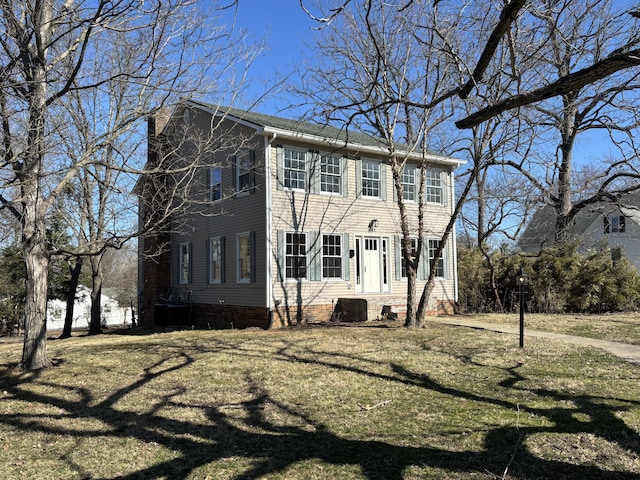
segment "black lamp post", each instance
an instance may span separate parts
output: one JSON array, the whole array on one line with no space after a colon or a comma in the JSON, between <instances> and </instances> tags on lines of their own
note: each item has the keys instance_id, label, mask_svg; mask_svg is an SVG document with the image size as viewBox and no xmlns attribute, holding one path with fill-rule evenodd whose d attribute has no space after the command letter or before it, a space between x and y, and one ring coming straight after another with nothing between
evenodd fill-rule
<instances>
[{"instance_id":1,"label":"black lamp post","mask_svg":"<svg viewBox=\"0 0 640 480\"><path fill-rule=\"evenodd\" d=\"M521 267L521 270L516 280L516 282L519 286L520 303L519 340L519 345L522 349L524 345L524 288L527 283L528 276Z\"/></svg>"}]
</instances>

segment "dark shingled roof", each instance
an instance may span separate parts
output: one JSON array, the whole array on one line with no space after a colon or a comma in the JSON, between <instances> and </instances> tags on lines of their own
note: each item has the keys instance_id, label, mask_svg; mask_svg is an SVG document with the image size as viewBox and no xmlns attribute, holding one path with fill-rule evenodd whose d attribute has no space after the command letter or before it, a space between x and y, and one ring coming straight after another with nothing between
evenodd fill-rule
<instances>
[{"instance_id":1,"label":"dark shingled roof","mask_svg":"<svg viewBox=\"0 0 640 480\"><path fill-rule=\"evenodd\" d=\"M217 112L223 115L229 115L260 127L268 127L315 136L333 141L337 140L351 144L359 144L365 146L381 148L386 148L386 143L380 139L362 132L340 128L329 125L306 122L301 120L296 120L224 106L189 100L189 103ZM406 145L401 144L397 144L397 148L402 149L407 149ZM434 152L429 152L432 155L445 156Z\"/></svg>"}]
</instances>

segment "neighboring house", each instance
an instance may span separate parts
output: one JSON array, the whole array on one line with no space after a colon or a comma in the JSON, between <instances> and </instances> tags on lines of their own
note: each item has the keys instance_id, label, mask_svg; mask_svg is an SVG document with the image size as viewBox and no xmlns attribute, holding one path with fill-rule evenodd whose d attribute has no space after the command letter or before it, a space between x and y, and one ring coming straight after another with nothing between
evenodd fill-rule
<instances>
[{"instance_id":1,"label":"neighboring house","mask_svg":"<svg viewBox=\"0 0 640 480\"><path fill-rule=\"evenodd\" d=\"M171 151L171 132L183 131L194 132L194 138L214 137L219 145L192 179L191 197L205 200L193 203L180 218L175 217L167 231L140 239L139 281L141 325L190 323L204 328L275 327L309 321L330 321L339 303L353 306L343 309L362 320L378 318L390 313L403 315L406 308L406 280L401 258L401 231L387 151L382 143L367 135L240 110L187 101L176 108L162 126L150 122L150 167L159 160L154 151ZM462 161L429 153L426 175L426 218L425 247L417 282L420 293L427 277L429 257L433 255L454 208L453 171ZM431 312L452 312L457 295L455 231L437 262L436 284L429 307ZM420 155L412 154L401 176L412 225L416 227ZM140 200L140 224L161 209L158 201L170 202L141 179L136 187ZM180 149L187 159L200 149L186 145ZM218 125L212 136L211 125Z\"/></svg>"},{"instance_id":2,"label":"neighboring house","mask_svg":"<svg viewBox=\"0 0 640 480\"><path fill-rule=\"evenodd\" d=\"M588 206L581 210L574 219L569 230L569 239L579 241L581 251L606 247L617 251L626 258L640 271L640 194L634 193L625 196L615 203L604 202ZM555 226L555 212L551 206L545 206L536 212L523 232L518 239L517 246L521 251L528 253L537 253L543 248L553 245Z\"/></svg>"},{"instance_id":3,"label":"neighboring house","mask_svg":"<svg viewBox=\"0 0 640 480\"><path fill-rule=\"evenodd\" d=\"M131 309L119 306L118 302L103 293L101 299L102 325L105 327L120 327L131 326ZM72 323L72 329L89 327L91 311L91 305L90 290L86 287L80 285L77 290L74 305L74 315ZM62 330L64 326L64 322L66 314L66 301L54 299L48 301L47 308L47 330Z\"/></svg>"}]
</instances>

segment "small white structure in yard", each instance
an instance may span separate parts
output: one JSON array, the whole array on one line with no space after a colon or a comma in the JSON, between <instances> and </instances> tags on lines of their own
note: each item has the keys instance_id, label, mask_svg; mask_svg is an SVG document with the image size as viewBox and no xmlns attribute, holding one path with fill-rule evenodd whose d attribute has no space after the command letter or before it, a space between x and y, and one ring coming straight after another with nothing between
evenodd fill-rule
<instances>
[{"instance_id":1,"label":"small white structure in yard","mask_svg":"<svg viewBox=\"0 0 640 480\"><path fill-rule=\"evenodd\" d=\"M117 301L103 294L101 295L102 318L102 327L122 327L131 325L131 309L119 306ZM84 328L88 328L90 319L91 305L90 290L83 286L79 286L77 290L73 316L72 329ZM48 301L47 316L47 330L62 330L64 326L64 322L66 314L66 301L54 299Z\"/></svg>"}]
</instances>

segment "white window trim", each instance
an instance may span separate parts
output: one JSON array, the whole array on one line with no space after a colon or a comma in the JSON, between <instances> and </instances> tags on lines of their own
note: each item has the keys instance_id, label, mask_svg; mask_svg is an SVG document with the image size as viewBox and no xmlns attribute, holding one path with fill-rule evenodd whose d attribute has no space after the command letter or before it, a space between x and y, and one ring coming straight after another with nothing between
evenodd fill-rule
<instances>
[{"instance_id":1,"label":"white window trim","mask_svg":"<svg viewBox=\"0 0 640 480\"><path fill-rule=\"evenodd\" d=\"M400 272L401 270L400 279L405 282L408 278L406 275L406 267L404 263L404 258L402 250L402 248L400 248ZM413 236L409 238L413 248L414 241L415 243L415 247L417 250L418 242L418 237ZM401 239L402 241L402 237L398 237ZM423 248L424 250L424 246L423 244Z\"/></svg>"},{"instance_id":2,"label":"white window trim","mask_svg":"<svg viewBox=\"0 0 640 480\"><path fill-rule=\"evenodd\" d=\"M418 167L408 164L404 166L401 175L401 181L403 188L403 200L406 202L411 202L415 203L417 201L418 191L417 187L419 182ZM406 182L404 180L404 175L407 168L413 169L413 179L412 183ZM413 186L413 198L409 199L405 197L406 193L406 186Z\"/></svg>"},{"instance_id":3,"label":"white window trim","mask_svg":"<svg viewBox=\"0 0 640 480\"><path fill-rule=\"evenodd\" d=\"M308 232L304 231L285 231L284 234L284 256L283 260L284 264L284 276L286 282L290 282L309 281L310 258L309 257L309 243L310 237ZM287 258L288 256L286 252L287 245L287 241L286 239L288 234L294 234L305 235L305 256L306 260L305 275L304 277L289 277L287 274Z\"/></svg>"},{"instance_id":4,"label":"white window trim","mask_svg":"<svg viewBox=\"0 0 640 480\"><path fill-rule=\"evenodd\" d=\"M320 253L321 257L320 266L321 271L320 273L321 277L321 281L329 282L336 281L342 281L345 276L345 267L344 262L345 256L344 235L340 233L321 233L320 236L321 241L320 248ZM340 258L341 265L340 268L340 277L325 277L324 274L324 235L329 236L333 236L339 238L340 244L340 254L337 256L327 256L327 258Z\"/></svg>"},{"instance_id":5,"label":"white window trim","mask_svg":"<svg viewBox=\"0 0 640 480\"><path fill-rule=\"evenodd\" d=\"M434 168L427 168L425 174L425 182L427 182L424 193L425 199L425 203L433 205L445 205L445 183L443 180L444 171L440 169ZM430 201L428 192L429 188L439 188L440 192L440 201ZM432 187L428 185L429 173L437 173L438 175L439 187Z\"/></svg>"},{"instance_id":6,"label":"white window trim","mask_svg":"<svg viewBox=\"0 0 640 480\"><path fill-rule=\"evenodd\" d=\"M436 274L434 278L442 279L446 279L448 270L446 262L447 262L447 257L446 252L447 246L445 243L445 246L441 253L442 267L442 275L440 276ZM430 243L435 242L442 243L441 239L430 238L426 240L426 245L422 246L427 249L427 253L426 258L430 267L432 261Z\"/></svg>"},{"instance_id":7,"label":"white window trim","mask_svg":"<svg viewBox=\"0 0 640 480\"><path fill-rule=\"evenodd\" d=\"M293 147L285 146L283 149L283 156L282 165L283 179L282 177L283 189L291 191L307 191L309 183L309 164L310 160L308 151L303 149ZM286 164L286 157L287 151L293 151L298 152L303 154L304 158L304 177L303 188L287 186L286 181L287 171L292 169L287 169ZM296 172L301 171L296 169Z\"/></svg>"},{"instance_id":8,"label":"white window trim","mask_svg":"<svg viewBox=\"0 0 640 480\"><path fill-rule=\"evenodd\" d=\"M382 169L384 165L383 163L377 160L367 159L362 159L360 163L360 184L359 186L360 190L362 199L374 199L378 200L382 199L382 191L383 187L382 176ZM364 183L365 179L364 174L365 168L364 170L365 163L373 164L377 164L378 168L378 179L376 180L378 183L378 195L374 196L365 194Z\"/></svg>"},{"instance_id":9,"label":"white window trim","mask_svg":"<svg viewBox=\"0 0 640 480\"><path fill-rule=\"evenodd\" d=\"M344 169L343 162L345 161L343 156L335 154L321 153L320 156L317 175L318 175L319 190L320 194L324 195L333 196L344 196L343 187L343 181ZM329 174L333 177L338 177L338 192L330 192L322 190L322 174L323 176L322 167L322 162L326 157L338 160L338 174Z\"/></svg>"}]
</instances>

